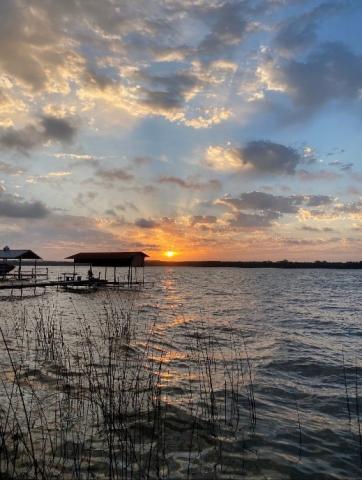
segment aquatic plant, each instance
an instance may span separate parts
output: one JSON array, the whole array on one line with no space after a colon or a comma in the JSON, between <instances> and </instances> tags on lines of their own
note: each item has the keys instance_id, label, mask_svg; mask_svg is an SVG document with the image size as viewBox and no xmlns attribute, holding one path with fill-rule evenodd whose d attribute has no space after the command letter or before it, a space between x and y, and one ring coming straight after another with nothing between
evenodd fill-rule
<instances>
[{"instance_id":1,"label":"aquatic plant","mask_svg":"<svg viewBox=\"0 0 362 480\"><path fill-rule=\"evenodd\" d=\"M156 340L158 333L157 319L152 319L144 332L138 326L136 310L115 304L107 294L95 323L74 308L74 327L72 332L64 331L62 311L56 307L39 306L35 311L24 310L8 320L0 329L2 343L1 358L3 373L0 386L0 477L7 479L89 479L96 478L119 479L230 478L230 471L238 471L242 476L248 451L245 441L241 444L240 459L232 465L228 458L230 444L238 438L247 439L256 423L256 408L251 361L248 355L245 338L241 344L231 334L227 349L209 335L206 320L195 326L185 324L185 332L189 337L188 349L183 358L184 376L177 384L184 386L170 397L168 391L173 362L166 347L161 349Z\"/></svg>"}]
</instances>

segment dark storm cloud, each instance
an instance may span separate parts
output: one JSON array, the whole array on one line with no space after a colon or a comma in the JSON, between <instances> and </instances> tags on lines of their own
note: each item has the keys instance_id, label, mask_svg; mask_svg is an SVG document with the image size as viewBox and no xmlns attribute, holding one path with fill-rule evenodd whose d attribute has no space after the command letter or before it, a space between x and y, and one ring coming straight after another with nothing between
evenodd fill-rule
<instances>
[{"instance_id":1,"label":"dark storm cloud","mask_svg":"<svg viewBox=\"0 0 362 480\"><path fill-rule=\"evenodd\" d=\"M139 218L134 222L137 227L144 229L150 229L154 228L158 226L157 222L151 219Z\"/></svg>"},{"instance_id":2,"label":"dark storm cloud","mask_svg":"<svg viewBox=\"0 0 362 480\"><path fill-rule=\"evenodd\" d=\"M50 212L48 208L40 201L30 202L20 199L12 195L6 194L0 192L0 217L19 218L39 219L47 216Z\"/></svg>"},{"instance_id":3,"label":"dark storm cloud","mask_svg":"<svg viewBox=\"0 0 362 480\"><path fill-rule=\"evenodd\" d=\"M295 149L273 142L259 140L250 142L239 150L241 162L247 165L251 165L254 169L265 173L284 174L294 174L297 166L302 160L301 155Z\"/></svg>"},{"instance_id":4,"label":"dark storm cloud","mask_svg":"<svg viewBox=\"0 0 362 480\"><path fill-rule=\"evenodd\" d=\"M4 148L17 150L25 154L31 150L39 147L48 141L58 141L64 143L70 143L73 139L77 131L77 130L68 119L61 119L49 116L42 116L39 124L32 125L28 125L20 129L16 129L12 127L0 129L0 147Z\"/></svg>"}]
</instances>

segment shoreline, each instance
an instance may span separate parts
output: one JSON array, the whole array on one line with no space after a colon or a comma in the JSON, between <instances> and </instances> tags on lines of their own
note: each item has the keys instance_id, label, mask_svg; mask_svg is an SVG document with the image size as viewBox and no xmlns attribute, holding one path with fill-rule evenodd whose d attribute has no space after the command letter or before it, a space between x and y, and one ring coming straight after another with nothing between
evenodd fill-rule
<instances>
[{"instance_id":1,"label":"shoreline","mask_svg":"<svg viewBox=\"0 0 362 480\"><path fill-rule=\"evenodd\" d=\"M150 260L145 262L145 267L199 267L222 268L228 267L231 268L266 268L289 269L336 269L351 270L362 269L362 261L333 262L325 261L304 262L296 261L289 261L285 260L279 261L218 261L214 260L206 261L179 261L157 260ZM37 263L38 267L57 266L73 267L73 262L57 261L38 261ZM33 265L33 262L28 262L24 261L22 265Z\"/></svg>"}]
</instances>

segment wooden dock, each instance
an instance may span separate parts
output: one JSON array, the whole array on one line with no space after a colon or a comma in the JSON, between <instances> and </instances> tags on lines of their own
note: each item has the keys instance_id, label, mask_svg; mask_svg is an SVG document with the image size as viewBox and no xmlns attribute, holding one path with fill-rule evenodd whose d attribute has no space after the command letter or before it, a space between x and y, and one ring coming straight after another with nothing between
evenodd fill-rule
<instances>
[{"instance_id":1,"label":"wooden dock","mask_svg":"<svg viewBox=\"0 0 362 480\"><path fill-rule=\"evenodd\" d=\"M77 287L102 288L109 287L123 289L132 289L139 288L144 285L144 282L126 282L112 281L96 278L97 279L92 279L52 280L42 280L38 281L34 280L18 281L12 281L0 282L0 291L8 290L7 291L32 289L52 287L62 287L66 289L66 287Z\"/></svg>"},{"instance_id":2,"label":"wooden dock","mask_svg":"<svg viewBox=\"0 0 362 480\"><path fill-rule=\"evenodd\" d=\"M7 282L3 284L0 283L0 290L21 289L28 289L40 287L41 288L63 286L89 286L97 284L97 285L101 282L97 281L82 280L80 281L76 280L72 281L68 281L60 280L62 281L54 280L55 281L48 280L44 281L15 281Z\"/></svg>"}]
</instances>

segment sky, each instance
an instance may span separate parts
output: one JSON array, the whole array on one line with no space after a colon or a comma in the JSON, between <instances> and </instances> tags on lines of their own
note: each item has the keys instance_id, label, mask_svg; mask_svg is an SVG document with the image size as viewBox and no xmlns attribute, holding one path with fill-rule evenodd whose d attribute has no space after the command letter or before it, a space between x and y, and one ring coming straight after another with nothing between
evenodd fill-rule
<instances>
[{"instance_id":1,"label":"sky","mask_svg":"<svg viewBox=\"0 0 362 480\"><path fill-rule=\"evenodd\" d=\"M144 251L154 259L162 259L167 251L175 252L176 260L361 260L362 234L362 33L362 1L356 0L73 0L0 0L0 243L15 248L30 248L46 259L60 259L81 251Z\"/></svg>"}]
</instances>

